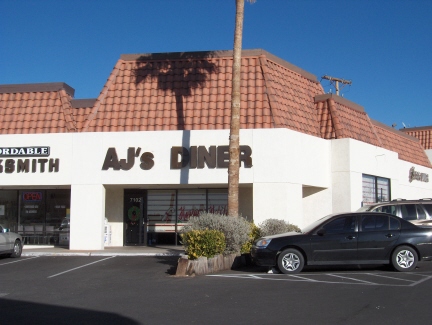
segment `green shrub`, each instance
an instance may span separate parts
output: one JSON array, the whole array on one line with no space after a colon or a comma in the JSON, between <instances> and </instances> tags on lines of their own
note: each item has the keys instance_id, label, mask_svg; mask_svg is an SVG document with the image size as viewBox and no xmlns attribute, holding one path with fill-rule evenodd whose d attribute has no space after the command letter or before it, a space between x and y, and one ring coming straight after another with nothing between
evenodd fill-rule
<instances>
[{"instance_id":1,"label":"green shrub","mask_svg":"<svg viewBox=\"0 0 432 325\"><path fill-rule=\"evenodd\" d=\"M224 252L226 246L225 241L225 237L223 233L216 230L212 230L207 229L203 230L192 230L181 234L182 244L184 245L186 253L189 259L196 259L203 256L208 257L213 257Z\"/></svg>"},{"instance_id":2,"label":"green shrub","mask_svg":"<svg viewBox=\"0 0 432 325\"><path fill-rule=\"evenodd\" d=\"M259 224L259 226L262 237L266 236L284 233L289 232L298 232L301 230L298 226L291 224L283 220L275 219L268 219Z\"/></svg>"},{"instance_id":3,"label":"green shrub","mask_svg":"<svg viewBox=\"0 0 432 325\"><path fill-rule=\"evenodd\" d=\"M209 229L221 231L225 235L226 246L224 254L236 253L240 253L243 245L249 240L250 224L247 220L242 217L235 217L204 212L199 215L200 216L190 218L183 231L187 232L191 230L200 230Z\"/></svg>"},{"instance_id":4,"label":"green shrub","mask_svg":"<svg viewBox=\"0 0 432 325\"><path fill-rule=\"evenodd\" d=\"M261 235L260 228L253 223L250 223L250 225L249 240L245 243L243 244L241 249L241 253L244 254L250 253L254 241L261 237Z\"/></svg>"}]
</instances>

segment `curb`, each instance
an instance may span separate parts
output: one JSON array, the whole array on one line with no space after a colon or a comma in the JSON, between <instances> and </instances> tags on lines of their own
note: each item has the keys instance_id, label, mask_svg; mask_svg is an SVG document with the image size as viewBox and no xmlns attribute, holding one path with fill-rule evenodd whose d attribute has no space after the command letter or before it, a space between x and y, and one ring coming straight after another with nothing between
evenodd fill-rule
<instances>
[{"instance_id":1,"label":"curb","mask_svg":"<svg viewBox=\"0 0 432 325\"><path fill-rule=\"evenodd\" d=\"M98 252L66 253L62 253L40 252L23 252L21 256L30 256L28 257L35 256L175 256L179 257L185 255L182 253L104 253Z\"/></svg>"}]
</instances>

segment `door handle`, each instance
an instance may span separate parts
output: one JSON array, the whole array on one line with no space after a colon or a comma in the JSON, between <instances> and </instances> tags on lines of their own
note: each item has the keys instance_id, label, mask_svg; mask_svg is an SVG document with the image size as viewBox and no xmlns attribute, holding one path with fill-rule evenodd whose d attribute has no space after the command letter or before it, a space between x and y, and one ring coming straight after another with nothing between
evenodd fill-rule
<instances>
[{"instance_id":1,"label":"door handle","mask_svg":"<svg viewBox=\"0 0 432 325\"><path fill-rule=\"evenodd\" d=\"M387 234L386 237L389 238L393 237L393 234Z\"/></svg>"},{"instance_id":2,"label":"door handle","mask_svg":"<svg viewBox=\"0 0 432 325\"><path fill-rule=\"evenodd\" d=\"M351 235L345 238L351 240L356 238L357 237Z\"/></svg>"}]
</instances>

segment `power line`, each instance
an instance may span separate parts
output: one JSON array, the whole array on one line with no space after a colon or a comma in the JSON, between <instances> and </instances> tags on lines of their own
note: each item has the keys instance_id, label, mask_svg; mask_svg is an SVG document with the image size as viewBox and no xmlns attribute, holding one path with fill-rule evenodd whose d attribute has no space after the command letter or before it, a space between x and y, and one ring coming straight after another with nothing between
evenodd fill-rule
<instances>
[{"instance_id":1,"label":"power line","mask_svg":"<svg viewBox=\"0 0 432 325\"><path fill-rule=\"evenodd\" d=\"M330 83L334 85L336 91L336 95L339 95L339 83L342 83L343 85L342 89L345 85L351 85L352 83L352 81L333 77L325 75L321 77L321 79L325 79L330 81Z\"/></svg>"}]
</instances>

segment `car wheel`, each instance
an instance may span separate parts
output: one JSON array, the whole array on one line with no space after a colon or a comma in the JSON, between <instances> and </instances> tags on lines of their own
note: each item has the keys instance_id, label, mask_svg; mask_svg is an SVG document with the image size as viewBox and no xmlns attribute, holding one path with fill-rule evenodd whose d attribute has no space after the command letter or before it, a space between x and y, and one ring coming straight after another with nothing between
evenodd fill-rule
<instances>
[{"instance_id":1,"label":"car wheel","mask_svg":"<svg viewBox=\"0 0 432 325\"><path fill-rule=\"evenodd\" d=\"M15 258L20 257L22 253L22 246L21 241L17 240L16 240L13 247L13 251L10 255L10 257Z\"/></svg>"},{"instance_id":2,"label":"car wheel","mask_svg":"<svg viewBox=\"0 0 432 325\"><path fill-rule=\"evenodd\" d=\"M278 257L278 267L281 272L285 274L286 274L300 273L304 266L304 258L303 256L298 250L294 249L287 249L283 251L282 251Z\"/></svg>"},{"instance_id":3,"label":"car wheel","mask_svg":"<svg viewBox=\"0 0 432 325\"><path fill-rule=\"evenodd\" d=\"M392 255L392 264L394 268L398 271L403 272L410 271L414 270L417 264L418 260L418 256L415 250L412 248L408 246L401 246L396 248Z\"/></svg>"}]
</instances>

